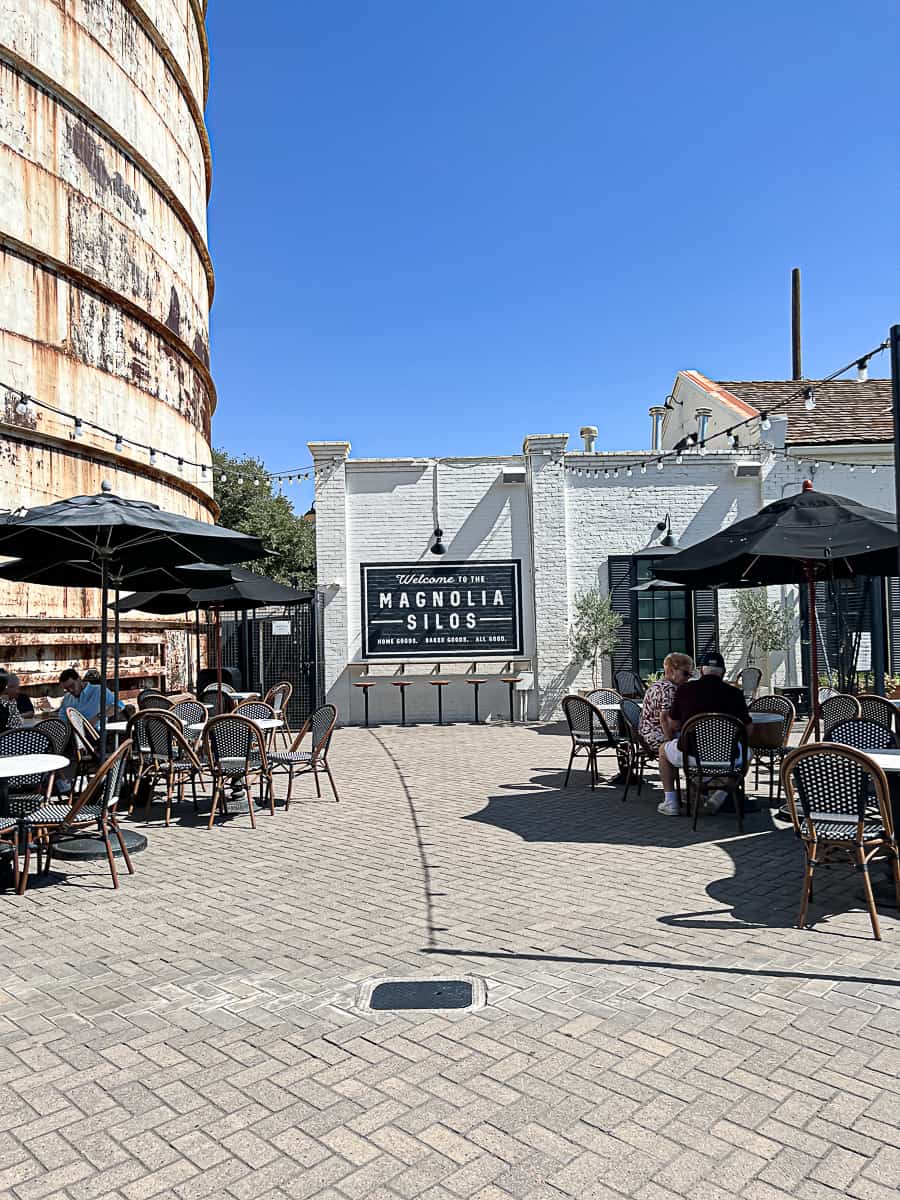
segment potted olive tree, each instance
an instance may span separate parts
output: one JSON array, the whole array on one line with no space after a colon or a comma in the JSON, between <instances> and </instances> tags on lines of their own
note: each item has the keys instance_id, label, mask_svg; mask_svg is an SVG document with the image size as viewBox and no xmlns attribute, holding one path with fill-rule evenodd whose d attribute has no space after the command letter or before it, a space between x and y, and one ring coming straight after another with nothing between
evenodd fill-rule
<instances>
[{"instance_id":1,"label":"potted olive tree","mask_svg":"<svg viewBox=\"0 0 900 1200\"><path fill-rule=\"evenodd\" d=\"M790 643L792 624L790 616L780 604L769 601L765 588L738 590L735 606L735 618L727 640L728 649L742 648L746 665L757 665L768 675L769 653L787 650Z\"/></svg>"},{"instance_id":2,"label":"potted olive tree","mask_svg":"<svg viewBox=\"0 0 900 1200\"><path fill-rule=\"evenodd\" d=\"M570 630L569 640L573 658L581 668L590 661L593 689L601 686L602 658L612 653L617 643L617 631L622 622L621 616L613 611L609 597L594 588L578 596L575 603L575 617Z\"/></svg>"}]
</instances>

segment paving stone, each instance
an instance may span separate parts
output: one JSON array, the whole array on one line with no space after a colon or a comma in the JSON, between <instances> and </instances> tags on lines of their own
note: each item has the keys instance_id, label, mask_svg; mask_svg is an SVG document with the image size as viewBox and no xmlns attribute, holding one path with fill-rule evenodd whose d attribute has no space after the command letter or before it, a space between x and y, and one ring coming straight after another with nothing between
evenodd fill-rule
<instances>
[{"instance_id":1,"label":"paving stone","mask_svg":"<svg viewBox=\"0 0 900 1200\"><path fill-rule=\"evenodd\" d=\"M509 725L337 730L331 752L343 800L326 808L307 793L253 831L240 816L209 832L187 815L166 829L154 818L134 875L113 893L102 863L66 868L67 880L4 896L5 969L0 996L0 1195L22 1200L202 1200L206 1195L241 1200L471 1200L674 1200L893 1199L900 1171L896 1030L900 1025L900 925L890 909L882 912L883 943L871 939L850 872L826 873L813 906L828 924L802 932L793 926L799 881L795 838L762 811L737 838L729 816L691 824L658 818L653 788L621 805L621 788L587 786L583 772L561 789L569 739L560 730ZM359 1013L356 987L367 978L481 975L489 1002L479 1013ZM116 938L91 941L84 928L114 928Z\"/></svg>"}]
</instances>

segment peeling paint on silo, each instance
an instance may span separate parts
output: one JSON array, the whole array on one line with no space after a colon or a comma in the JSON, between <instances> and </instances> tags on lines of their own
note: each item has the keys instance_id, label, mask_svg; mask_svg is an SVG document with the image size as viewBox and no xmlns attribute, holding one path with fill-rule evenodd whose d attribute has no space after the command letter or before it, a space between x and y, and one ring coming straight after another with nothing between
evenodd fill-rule
<instances>
[{"instance_id":1,"label":"peeling paint on silo","mask_svg":"<svg viewBox=\"0 0 900 1200\"><path fill-rule=\"evenodd\" d=\"M127 446L117 454L112 439L91 431L88 421L209 468L209 436L216 391L209 373L208 313L214 284L206 240L206 203L211 180L209 145L202 116L208 82L208 53L202 0L0 0L0 507L34 504L99 489L104 478L120 493L203 519L213 519L211 474L160 457L158 468L150 468L147 452ZM0 586L0 646L11 644L3 632L15 618L53 620L56 639L64 622L98 615L95 594L81 590ZM6 388L20 389L62 410L61 416L39 408L17 415L15 394ZM73 416L85 421L84 437L73 439Z\"/></svg>"}]
</instances>

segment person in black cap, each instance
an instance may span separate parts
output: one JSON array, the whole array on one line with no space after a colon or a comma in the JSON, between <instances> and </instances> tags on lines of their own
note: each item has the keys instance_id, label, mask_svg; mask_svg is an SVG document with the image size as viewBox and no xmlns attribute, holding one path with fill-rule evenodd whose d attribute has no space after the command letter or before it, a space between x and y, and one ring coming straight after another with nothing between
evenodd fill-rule
<instances>
[{"instance_id":1,"label":"person in black cap","mask_svg":"<svg viewBox=\"0 0 900 1200\"><path fill-rule=\"evenodd\" d=\"M750 727L751 719L742 689L727 684L724 679L725 663L721 654L714 652L705 655L700 661L701 675L699 679L682 684L678 689L668 715L668 722L672 737L660 747L660 773L665 795L657 810L663 815L670 816L680 815L675 785L675 768L683 766L683 758L677 735L689 718L702 713L721 713L735 716ZM712 793L709 800L714 809L720 807L726 797L725 791Z\"/></svg>"}]
</instances>

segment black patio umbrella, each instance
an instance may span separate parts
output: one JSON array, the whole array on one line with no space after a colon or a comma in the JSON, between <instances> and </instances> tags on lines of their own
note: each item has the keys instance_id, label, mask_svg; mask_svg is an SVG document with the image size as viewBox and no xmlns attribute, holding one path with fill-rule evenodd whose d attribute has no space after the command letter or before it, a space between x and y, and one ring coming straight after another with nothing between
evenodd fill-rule
<instances>
[{"instance_id":1,"label":"black patio umbrella","mask_svg":"<svg viewBox=\"0 0 900 1200\"><path fill-rule=\"evenodd\" d=\"M222 585L175 589L153 593L140 593L127 597L116 604L116 612L142 611L160 614L195 611L198 619L200 609L216 613L217 667L218 682L221 687L221 632L220 615L222 610L240 611L264 606L292 604L304 599L306 594L239 566L227 568L230 581ZM182 569L184 577L202 573L202 566L188 567ZM203 583L209 582L204 574ZM199 644L199 626L197 638Z\"/></svg>"},{"instance_id":2,"label":"black patio umbrella","mask_svg":"<svg viewBox=\"0 0 900 1200\"><path fill-rule=\"evenodd\" d=\"M39 564L79 562L79 571L93 572L93 586L101 589L101 688L106 688L108 657L108 594L111 580L124 579L126 572L135 568L166 568L194 562L221 564L258 558L265 553L259 539L235 531L171 513L150 502L129 500L112 494L107 485L100 495L74 497L44 506L13 511L0 518L0 554ZM105 750L106 704L100 703L100 744Z\"/></svg>"},{"instance_id":3,"label":"black patio umbrella","mask_svg":"<svg viewBox=\"0 0 900 1200\"><path fill-rule=\"evenodd\" d=\"M815 608L816 581L865 575L893 575L897 572L898 538L896 515L864 505L855 500L814 491L808 480L800 493L775 501L754 514L654 566L655 577L687 587L754 587L775 584L805 584L809 587L811 684L811 708L818 733L817 659Z\"/></svg>"}]
</instances>

